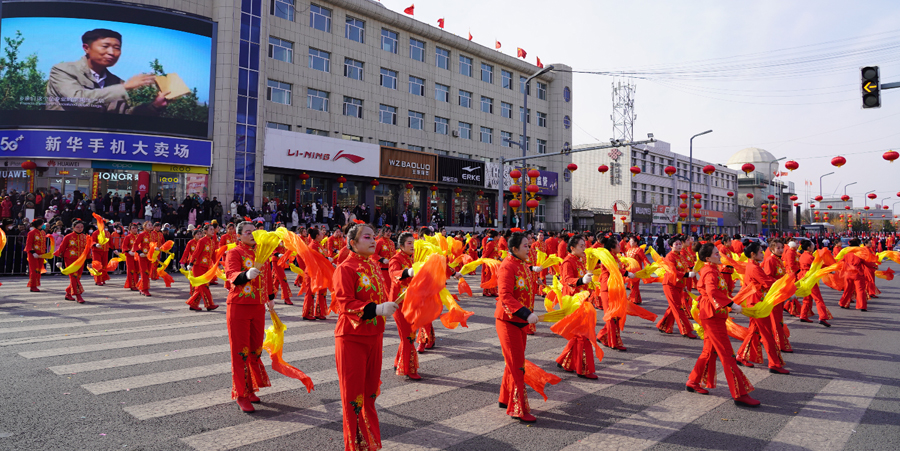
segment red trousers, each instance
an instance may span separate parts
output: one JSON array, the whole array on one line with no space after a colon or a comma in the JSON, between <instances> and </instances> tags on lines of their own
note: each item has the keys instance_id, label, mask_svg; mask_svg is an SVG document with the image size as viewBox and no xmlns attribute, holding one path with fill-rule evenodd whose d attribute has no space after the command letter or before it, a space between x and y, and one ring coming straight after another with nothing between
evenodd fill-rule
<instances>
[{"instance_id":1,"label":"red trousers","mask_svg":"<svg viewBox=\"0 0 900 451\"><path fill-rule=\"evenodd\" d=\"M379 450L381 446L379 421L375 407L375 401L380 391L383 334L369 336L357 335L344 335L335 337L335 356L342 404L343 422L343 437L346 450Z\"/></svg>"},{"instance_id":2,"label":"red trousers","mask_svg":"<svg viewBox=\"0 0 900 451\"><path fill-rule=\"evenodd\" d=\"M111 279L108 274L106 268L108 261L108 255L107 251L95 248L91 248L91 255L92 261L96 261L100 262L101 268L97 271L101 274L94 276L95 284L101 284Z\"/></svg>"},{"instance_id":3,"label":"red trousers","mask_svg":"<svg viewBox=\"0 0 900 451\"><path fill-rule=\"evenodd\" d=\"M705 332L704 347L687 381L694 383L698 383L710 388L716 388L716 358L722 362L724 372L732 397L736 398L745 395L755 389L737 365L733 353L733 349L727 333L726 318L720 318L700 319Z\"/></svg>"},{"instance_id":4,"label":"red trousers","mask_svg":"<svg viewBox=\"0 0 900 451\"><path fill-rule=\"evenodd\" d=\"M31 288L38 288L40 285L41 272L44 268L44 259L40 258L34 258L29 252L27 256L29 271L28 269L29 279L27 286Z\"/></svg>"},{"instance_id":5,"label":"red trousers","mask_svg":"<svg viewBox=\"0 0 900 451\"><path fill-rule=\"evenodd\" d=\"M656 325L657 329L666 333L672 333L674 324L677 322L679 330L682 335L686 335L692 333L693 329L690 323L687 311L684 305L684 299L687 295L682 287L667 285L663 285L665 295L669 305L660 321Z\"/></svg>"},{"instance_id":6,"label":"red trousers","mask_svg":"<svg viewBox=\"0 0 900 451\"><path fill-rule=\"evenodd\" d=\"M126 254L119 254L121 255L125 255L126 267L126 280L124 288L139 289L139 278L140 272L139 263L134 256Z\"/></svg>"},{"instance_id":7,"label":"red trousers","mask_svg":"<svg viewBox=\"0 0 900 451\"><path fill-rule=\"evenodd\" d=\"M282 299L286 301L291 301L291 290L288 285L286 277L276 278L274 286L276 296L280 288L282 295Z\"/></svg>"},{"instance_id":8,"label":"red trousers","mask_svg":"<svg viewBox=\"0 0 900 451\"><path fill-rule=\"evenodd\" d=\"M523 328L518 327L512 323L498 319L495 319L496 327L505 364L503 376L500 389L499 402L507 405L507 414L514 417L518 417L530 413L530 409L525 390L524 367L527 336Z\"/></svg>"},{"instance_id":9,"label":"red trousers","mask_svg":"<svg viewBox=\"0 0 900 451\"><path fill-rule=\"evenodd\" d=\"M856 309L867 309L867 305L868 295L866 289L866 284L864 278L852 278L847 280L847 285L839 301L839 305L842 307L848 308L852 300L854 293L856 296Z\"/></svg>"},{"instance_id":10,"label":"red trousers","mask_svg":"<svg viewBox=\"0 0 900 451\"><path fill-rule=\"evenodd\" d=\"M398 330L400 338L400 343L395 360L394 365L397 375L403 376L411 374L417 374L418 368L418 354L415 348L416 335L412 330L411 326L399 310L393 314Z\"/></svg>"},{"instance_id":11,"label":"red trousers","mask_svg":"<svg viewBox=\"0 0 900 451\"><path fill-rule=\"evenodd\" d=\"M481 283L484 284L490 280L492 272L490 268L485 265L482 265ZM492 288L483 288L483 296L498 296L498 287Z\"/></svg>"},{"instance_id":12,"label":"red trousers","mask_svg":"<svg viewBox=\"0 0 900 451\"><path fill-rule=\"evenodd\" d=\"M640 290L641 279L634 278L636 279L626 279L626 283L630 290L629 301L635 304L641 304L642 300Z\"/></svg>"},{"instance_id":13,"label":"red trousers","mask_svg":"<svg viewBox=\"0 0 900 451\"><path fill-rule=\"evenodd\" d=\"M192 287L192 294L186 302L191 308L199 308L199 303L202 298L205 308L209 309L216 307L216 305L212 297L208 284L204 284L196 287ZM192 268L192 276L196 277L204 274L210 269L201 265L194 265Z\"/></svg>"},{"instance_id":14,"label":"red trousers","mask_svg":"<svg viewBox=\"0 0 900 451\"><path fill-rule=\"evenodd\" d=\"M427 324L418 330L417 334L416 343L419 344L424 344L426 349L432 349L436 343L434 329L432 324Z\"/></svg>"},{"instance_id":15,"label":"red trousers","mask_svg":"<svg viewBox=\"0 0 900 451\"><path fill-rule=\"evenodd\" d=\"M306 318L323 318L327 316L328 312L328 307L325 300L325 290L319 293L314 295L308 282L304 282L307 289L304 295L304 300L303 305L302 316Z\"/></svg>"},{"instance_id":16,"label":"red trousers","mask_svg":"<svg viewBox=\"0 0 900 451\"><path fill-rule=\"evenodd\" d=\"M80 280L84 269L84 264L72 273L68 275L69 279L69 284L66 289L66 294L71 296L80 295L85 292ZM66 267L72 264L78 258L73 258L70 260L64 258L64 266Z\"/></svg>"},{"instance_id":17,"label":"red trousers","mask_svg":"<svg viewBox=\"0 0 900 451\"><path fill-rule=\"evenodd\" d=\"M786 331L786 327L784 324L783 317L784 309L774 308L770 316L772 324L772 330L775 341L781 351L792 351L792 348L788 339Z\"/></svg>"},{"instance_id":18,"label":"red trousers","mask_svg":"<svg viewBox=\"0 0 900 451\"><path fill-rule=\"evenodd\" d=\"M226 313L226 321L231 355L232 375L232 400L241 397L248 397L251 393L259 391L259 387L269 387L270 383L264 365L260 358L263 348L266 307L262 304L229 304Z\"/></svg>"},{"instance_id":19,"label":"red trousers","mask_svg":"<svg viewBox=\"0 0 900 451\"><path fill-rule=\"evenodd\" d=\"M149 292L150 280L150 273L155 271L152 271L152 264L148 258L144 257L137 257L138 265L139 263L140 278L138 287L140 291Z\"/></svg>"},{"instance_id":20,"label":"red trousers","mask_svg":"<svg viewBox=\"0 0 900 451\"><path fill-rule=\"evenodd\" d=\"M584 337L576 337L569 340L561 355L555 361L562 366L565 371L574 372L581 375L593 374L595 371L595 363L594 359L593 346L590 341L590 338Z\"/></svg>"},{"instance_id":21,"label":"red trousers","mask_svg":"<svg viewBox=\"0 0 900 451\"><path fill-rule=\"evenodd\" d=\"M746 361L761 364L763 363L762 348L764 345L769 362L768 367L784 367L785 364L780 351L773 334L772 323L769 318L750 318L750 324L748 333L737 352L737 358Z\"/></svg>"},{"instance_id":22,"label":"red trousers","mask_svg":"<svg viewBox=\"0 0 900 451\"><path fill-rule=\"evenodd\" d=\"M809 319L814 301L817 309L819 320L829 320L833 319L832 315L825 304L818 285L813 287L810 295L803 299L802 307L800 313L800 319Z\"/></svg>"},{"instance_id":23,"label":"red trousers","mask_svg":"<svg viewBox=\"0 0 900 451\"><path fill-rule=\"evenodd\" d=\"M613 348L618 347L623 347L624 345L621 339L619 323L620 318L612 318L604 324L604 327L598 332L597 339L599 342L605 346ZM604 311L608 310L609 296L608 292L601 290L600 295L601 303Z\"/></svg>"}]
</instances>

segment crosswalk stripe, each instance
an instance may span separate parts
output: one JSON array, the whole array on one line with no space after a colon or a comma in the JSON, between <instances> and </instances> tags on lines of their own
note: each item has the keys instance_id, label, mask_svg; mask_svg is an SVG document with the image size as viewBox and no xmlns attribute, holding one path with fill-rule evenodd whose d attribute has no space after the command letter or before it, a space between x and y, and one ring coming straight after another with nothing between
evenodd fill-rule
<instances>
[{"instance_id":1,"label":"crosswalk stripe","mask_svg":"<svg viewBox=\"0 0 900 451\"><path fill-rule=\"evenodd\" d=\"M718 386L725 392L705 396L682 391L606 428L600 432L589 435L562 449L566 451L583 451L599 449L618 449L641 450L652 447L725 402L732 400L724 377L724 373L720 371L717 375ZM742 369L752 384L756 384L770 376L768 369Z\"/></svg>"},{"instance_id":2,"label":"crosswalk stripe","mask_svg":"<svg viewBox=\"0 0 900 451\"><path fill-rule=\"evenodd\" d=\"M31 308L35 304L11 305L4 306L18 308L21 310L0 312L0 317L19 316L23 313L42 312L49 312L90 311L100 308L118 308L137 307L152 306L162 304L173 304L173 300L169 299L163 300L155 300L151 301L142 299L140 303L131 303L126 300L118 300L114 303L104 304L93 303L79 304L67 301L55 302L60 307Z\"/></svg>"},{"instance_id":3,"label":"crosswalk stripe","mask_svg":"<svg viewBox=\"0 0 900 451\"><path fill-rule=\"evenodd\" d=\"M83 322L75 322L56 324L38 325L15 328L7 328L0 330L0 334L23 332L43 331L53 329L76 328L133 322L139 322L159 320L166 320L175 318L196 317L197 313L192 311L166 314L164 315L134 316L104 320L91 320Z\"/></svg>"},{"instance_id":4,"label":"crosswalk stripe","mask_svg":"<svg viewBox=\"0 0 900 451\"><path fill-rule=\"evenodd\" d=\"M474 410L392 438L381 443L386 449L399 450L446 449L480 435L484 435L509 424L514 420L506 414L505 410L497 408L496 403ZM580 379L565 379L563 383L550 390L548 402L532 402L532 412L547 411L561 407L586 395L598 392L679 361L684 358L667 352L661 352L642 356L613 367L605 367L596 373L599 377L598 381L586 382Z\"/></svg>"},{"instance_id":5,"label":"crosswalk stripe","mask_svg":"<svg viewBox=\"0 0 900 451\"><path fill-rule=\"evenodd\" d=\"M134 310L114 309L108 309L103 311L86 313L54 315L21 317L0 319L0 323L17 323L35 321L40 321L65 320L77 318L84 318L102 316L128 314L132 314L136 312ZM184 310L177 308L162 308L154 311L158 312L178 312Z\"/></svg>"},{"instance_id":6,"label":"crosswalk stripe","mask_svg":"<svg viewBox=\"0 0 900 451\"><path fill-rule=\"evenodd\" d=\"M171 324L157 325L137 326L121 329L106 330L102 331L58 334L51 335L26 337L0 340L0 346L4 346L39 343L46 342L54 342L64 340L79 339L135 333L142 332L149 332L212 325L223 325L223 320L211 320L213 321L183 322ZM115 349L119 345L114 345L109 349Z\"/></svg>"},{"instance_id":7,"label":"crosswalk stripe","mask_svg":"<svg viewBox=\"0 0 900 451\"><path fill-rule=\"evenodd\" d=\"M843 450L850 438L854 428L859 422L867 410L872 400L881 388L881 384L840 379L836 379L831 381L810 400L806 404L797 415L793 417L769 443L764 450L773 451L812 449L824 451Z\"/></svg>"}]
</instances>

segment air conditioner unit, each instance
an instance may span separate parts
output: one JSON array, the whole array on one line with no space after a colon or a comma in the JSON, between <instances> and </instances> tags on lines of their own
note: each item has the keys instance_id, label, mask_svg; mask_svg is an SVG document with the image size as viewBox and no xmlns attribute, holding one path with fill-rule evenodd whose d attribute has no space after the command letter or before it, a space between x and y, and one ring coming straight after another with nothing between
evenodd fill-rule
<instances>
[{"instance_id":1,"label":"air conditioner unit","mask_svg":"<svg viewBox=\"0 0 900 451\"><path fill-rule=\"evenodd\" d=\"M459 131L457 130L453 130L451 133L452 136L458 138L459 136Z\"/></svg>"}]
</instances>

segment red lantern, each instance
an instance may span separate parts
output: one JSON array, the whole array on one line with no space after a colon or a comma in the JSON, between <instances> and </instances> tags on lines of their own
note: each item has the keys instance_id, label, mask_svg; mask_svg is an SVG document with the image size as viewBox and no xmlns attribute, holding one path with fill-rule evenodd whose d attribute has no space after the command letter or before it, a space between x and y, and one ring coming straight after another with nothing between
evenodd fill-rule
<instances>
[{"instance_id":1,"label":"red lantern","mask_svg":"<svg viewBox=\"0 0 900 451\"><path fill-rule=\"evenodd\" d=\"M766 197L771 201L775 200L775 195L770 194Z\"/></svg>"},{"instance_id":2,"label":"red lantern","mask_svg":"<svg viewBox=\"0 0 900 451\"><path fill-rule=\"evenodd\" d=\"M801 204L798 202L797 202L792 205L795 207L799 207Z\"/></svg>"},{"instance_id":3,"label":"red lantern","mask_svg":"<svg viewBox=\"0 0 900 451\"><path fill-rule=\"evenodd\" d=\"M785 163L785 168L792 172L794 170L798 169L800 164L793 160L789 160L789 161Z\"/></svg>"},{"instance_id":4,"label":"red lantern","mask_svg":"<svg viewBox=\"0 0 900 451\"><path fill-rule=\"evenodd\" d=\"M539 195L534 196L534 199L538 201L541 201L542 199L543 198Z\"/></svg>"},{"instance_id":5,"label":"red lantern","mask_svg":"<svg viewBox=\"0 0 900 451\"><path fill-rule=\"evenodd\" d=\"M438 187L433 185L430 187L430 191L431 189L432 193L435 193L437 190L438 192Z\"/></svg>"},{"instance_id":6,"label":"red lantern","mask_svg":"<svg viewBox=\"0 0 900 451\"><path fill-rule=\"evenodd\" d=\"M695 219L699 219L701 216L701 214L699 213L694 213L693 216Z\"/></svg>"},{"instance_id":7,"label":"red lantern","mask_svg":"<svg viewBox=\"0 0 900 451\"><path fill-rule=\"evenodd\" d=\"M694 199L696 200L700 200L702 197L702 195L698 193L695 193L693 196Z\"/></svg>"},{"instance_id":8,"label":"red lantern","mask_svg":"<svg viewBox=\"0 0 900 451\"><path fill-rule=\"evenodd\" d=\"M677 168L676 168L673 166L666 166L664 170L665 174L666 174L671 177L673 175L677 172Z\"/></svg>"},{"instance_id":9,"label":"red lantern","mask_svg":"<svg viewBox=\"0 0 900 451\"><path fill-rule=\"evenodd\" d=\"M370 183L370 185L374 188L380 185L380 183L377 179L373 179Z\"/></svg>"},{"instance_id":10,"label":"red lantern","mask_svg":"<svg viewBox=\"0 0 900 451\"><path fill-rule=\"evenodd\" d=\"M510 175L513 179L517 179L516 180L522 176L521 171L515 169L510 172Z\"/></svg>"},{"instance_id":11,"label":"red lantern","mask_svg":"<svg viewBox=\"0 0 900 451\"><path fill-rule=\"evenodd\" d=\"M301 184L305 186L306 182L310 177L307 173L303 172L304 173L299 174L298 178L299 177L301 181Z\"/></svg>"},{"instance_id":12,"label":"red lantern","mask_svg":"<svg viewBox=\"0 0 900 451\"><path fill-rule=\"evenodd\" d=\"M772 218L771 222L774 224L777 224L778 221L777 218Z\"/></svg>"},{"instance_id":13,"label":"red lantern","mask_svg":"<svg viewBox=\"0 0 900 451\"><path fill-rule=\"evenodd\" d=\"M888 210L891 208L886 205L884 205L883 208L884 210Z\"/></svg>"},{"instance_id":14,"label":"red lantern","mask_svg":"<svg viewBox=\"0 0 900 451\"><path fill-rule=\"evenodd\" d=\"M687 209L688 207L689 206L685 203L682 203L678 206L682 209Z\"/></svg>"},{"instance_id":15,"label":"red lantern","mask_svg":"<svg viewBox=\"0 0 900 451\"><path fill-rule=\"evenodd\" d=\"M768 215L768 211L766 210L762 210L761 213L762 216L766 216Z\"/></svg>"},{"instance_id":16,"label":"red lantern","mask_svg":"<svg viewBox=\"0 0 900 451\"><path fill-rule=\"evenodd\" d=\"M532 180L531 181L532 185L534 183L536 178L540 177L540 171L539 171L535 169L532 169L527 172L528 177Z\"/></svg>"},{"instance_id":17,"label":"red lantern","mask_svg":"<svg viewBox=\"0 0 900 451\"><path fill-rule=\"evenodd\" d=\"M877 198L877 195L875 193L871 193L867 195L868 198L873 200Z\"/></svg>"},{"instance_id":18,"label":"red lantern","mask_svg":"<svg viewBox=\"0 0 900 451\"><path fill-rule=\"evenodd\" d=\"M631 174L632 172L632 177L633 177L641 173L641 169L640 168L636 166L632 166L630 169Z\"/></svg>"},{"instance_id":19,"label":"red lantern","mask_svg":"<svg viewBox=\"0 0 900 451\"><path fill-rule=\"evenodd\" d=\"M510 191L515 194L518 194L522 192L522 186L517 184L515 185L510 186Z\"/></svg>"},{"instance_id":20,"label":"red lantern","mask_svg":"<svg viewBox=\"0 0 900 451\"><path fill-rule=\"evenodd\" d=\"M734 192L730 191L729 191L725 194L729 197L733 197L734 196Z\"/></svg>"},{"instance_id":21,"label":"red lantern","mask_svg":"<svg viewBox=\"0 0 900 451\"><path fill-rule=\"evenodd\" d=\"M865 206L864 209L865 210L869 210L870 208L869 206Z\"/></svg>"},{"instance_id":22,"label":"red lantern","mask_svg":"<svg viewBox=\"0 0 900 451\"><path fill-rule=\"evenodd\" d=\"M850 210L850 206L846 206L844 207L846 210Z\"/></svg>"},{"instance_id":23,"label":"red lantern","mask_svg":"<svg viewBox=\"0 0 900 451\"><path fill-rule=\"evenodd\" d=\"M348 180L343 176L339 176L337 179L338 184L339 182L339 187L342 188L343 188L343 184Z\"/></svg>"},{"instance_id":24,"label":"red lantern","mask_svg":"<svg viewBox=\"0 0 900 451\"><path fill-rule=\"evenodd\" d=\"M885 218L887 216L884 214L882 214L882 218Z\"/></svg>"},{"instance_id":25,"label":"red lantern","mask_svg":"<svg viewBox=\"0 0 900 451\"><path fill-rule=\"evenodd\" d=\"M571 172L573 172L577 170L578 168L577 164L573 163L571 163L567 165L567 169Z\"/></svg>"},{"instance_id":26,"label":"red lantern","mask_svg":"<svg viewBox=\"0 0 900 451\"><path fill-rule=\"evenodd\" d=\"M755 170L755 166L751 163L746 163L742 165L741 169L744 173L749 175L749 174Z\"/></svg>"},{"instance_id":27,"label":"red lantern","mask_svg":"<svg viewBox=\"0 0 900 451\"><path fill-rule=\"evenodd\" d=\"M821 196L817 196L813 199L815 199L815 201L820 202L823 200L823 196L819 195Z\"/></svg>"},{"instance_id":28,"label":"red lantern","mask_svg":"<svg viewBox=\"0 0 900 451\"><path fill-rule=\"evenodd\" d=\"M513 211L517 211L520 206L521 206L521 202L517 199L513 199L508 203L510 207L511 207L515 210Z\"/></svg>"},{"instance_id":29,"label":"red lantern","mask_svg":"<svg viewBox=\"0 0 900 451\"><path fill-rule=\"evenodd\" d=\"M839 168L846 164L846 160L845 158L841 156L837 156L832 159L831 162L832 165Z\"/></svg>"},{"instance_id":30,"label":"red lantern","mask_svg":"<svg viewBox=\"0 0 900 451\"><path fill-rule=\"evenodd\" d=\"M610 168L606 165L600 165L598 168L598 172L602 173L600 174L605 174L609 169Z\"/></svg>"},{"instance_id":31,"label":"red lantern","mask_svg":"<svg viewBox=\"0 0 900 451\"><path fill-rule=\"evenodd\" d=\"M705 174L710 175L714 173L715 171L715 166L711 165L707 165L703 167L702 170Z\"/></svg>"},{"instance_id":32,"label":"red lantern","mask_svg":"<svg viewBox=\"0 0 900 451\"><path fill-rule=\"evenodd\" d=\"M405 186L405 187L408 193L409 192L413 189L413 185L411 183L407 183Z\"/></svg>"},{"instance_id":33,"label":"red lantern","mask_svg":"<svg viewBox=\"0 0 900 451\"><path fill-rule=\"evenodd\" d=\"M679 198L683 200L684 200L688 199L688 195L685 193L683 193L679 195Z\"/></svg>"},{"instance_id":34,"label":"red lantern","mask_svg":"<svg viewBox=\"0 0 900 451\"><path fill-rule=\"evenodd\" d=\"M529 193L536 194L540 189L537 185L531 184L526 187L526 189Z\"/></svg>"},{"instance_id":35,"label":"red lantern","mask_svg":"<svg viewBox=\"0 0 900 451\"><path fill-rule=\"evenodd\" d=\"M483 196L484 192L482 190L478 190L476 193L476 194L480 199Z\"/></svg>"},{"instance_id":36,"label":"red lantern","mask_svg":"<svg viewBox=\"0 0 900 451\"><path fill-rule=\"evenodd\" d=\"M454 193L457 195L458 198L461 193L462 193L462 189L458 187L454 189Z\"/></svg>"},{"instance_id":37,"label":"red lantern","mask_svg":"<svg viewBox=\"0 0 900 451\"><path fill-rule=\"evenodd\" d=\"M841 198L842 201L846 202L850 200L850 196L846 195L843 195Z\"/></svg>"},{"instance_id":38,"label":"red lantern","mask_svg":"<svg viewBox=\"0 0 900 451\"><path fill-rule=\"evenodd\" d=\"M788 198L792 201L796 201L798 200L798 196L794 195L793 195Z\"/></svg>"},{"instance_id":39,"label":"red lantern","mask_svg":"<svg viewBox=\"0 0 900 451\"><path fill-rule=\"evenodd\" d=\"M896 194L898 198L899 196L900 198L900 192L899 192Z\"/></svg>"},{"instance_id":40,"label":"red lantern","mask_svg":"<svg viewBox=\"0 0 900 451\"><path fill-rule=\"evenodd\" d=\"M830 208L831 210L833 206L832 205L828 205L826 208L830 210Z\"/></svg>"},{"instance_id":41,"label":"red lantern","mask_svg":"<svg viewBox=\"0 0 900 451\"><path fill-rule=\"evenodd\" d=\"M747 193L746 196L749 199L753 199L754 197L755 196L751 193Z\"/></svg>"},{"instance_id":42,"label":"red lantern","mask_svg":"<svg viewBox=\"0 0 900 451\"><path fill-rule=\"evenodd\" d=\"M537 200L533 199L526 201L526 205L532 212L532 214L537 207L538 207L539 203Z\"/></svg>"},{"instance_id":43,"label":"red lantern","mask_svg":"<svg viewBox=\"0 0 900 451\"><path fill-rule=\"evenodd\" d=\"M892 150L887 152L883 153L883 158L888 161L892 163L896 159L900 158L900 153Z\"/></svg>"},{"instance_id":44,"label":"red lantern","mask_svg":"<svg viewBox=\"0 0 900 451\"><path fill-rule=\"evenodd\" d=\"M688 214L686 212L682 212L680 213L679 214L680 218L684 219L687 218Z\"/></svg>"},{"instance_id":45,"label":"red lantern","mask_svg":"<svg viewBox=\"0 0 900 451\"><path fill-rule=\"evenodd\" d=\"M625 216L621 216L620 219L623 223L624 222L626 221L626 217Z\"/></svg>"},{"instance_id":46,"label":"red lantern","mask_svg":"<svg viewBox=\"0 0 900 451\"><path fill-rule=\"evenodd\" d=\"M761 222L762 224L766 224L767 223L767 219L765 218L761 218Z\"/></svg>"},{"instance_id":47,"label":"red lantern","mask_svg":"<svg viewBox=\"0 0 900 451\"><path fill-rule=\"evenodd\" d=\"M809 205L810 209L811 209L815 208L815 204L811 204Z\"/></svg>"},{"instance_id":48,"label":"red lantern","mask_svg":"<svg viewBox=\"0 0 900 451\"><path fill-rule=\"evenodd\" d=\"M22 169L29 170L35 170L37 166L35 165L37 164L30 160L28 160L20 164L22 168Z\"/></svg>"}]
</instances>

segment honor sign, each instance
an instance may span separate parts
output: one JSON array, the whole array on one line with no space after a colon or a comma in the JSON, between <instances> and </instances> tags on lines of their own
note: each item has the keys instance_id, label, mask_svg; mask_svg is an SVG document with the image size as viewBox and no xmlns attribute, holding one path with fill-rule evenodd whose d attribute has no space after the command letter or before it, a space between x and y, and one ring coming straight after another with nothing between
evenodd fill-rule
<instances>
[{"instance_id":1,"label":"honor sign","mask_svg":"<svg viewBox=\"0 0 900 451\"><path fill-rule=\"evenodd\" d=\"M381 177L395 178L407 180L419 180L432 182L436 181L437 160L436 155L386 147L381 147Z\"/></svg>"}]
</instances>

